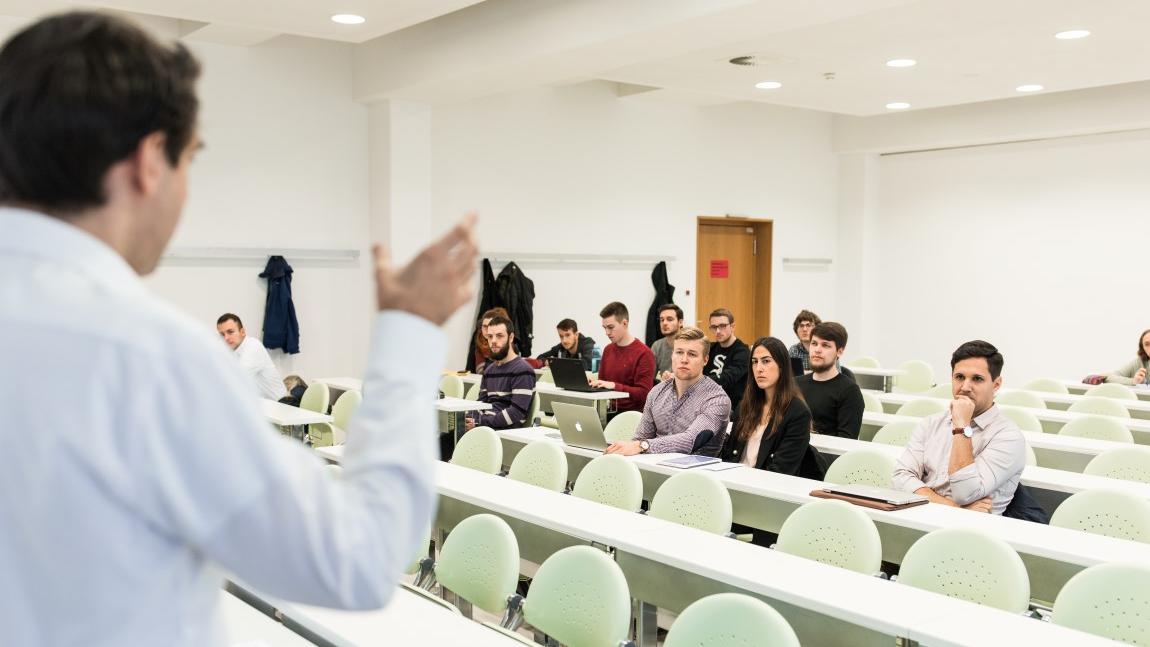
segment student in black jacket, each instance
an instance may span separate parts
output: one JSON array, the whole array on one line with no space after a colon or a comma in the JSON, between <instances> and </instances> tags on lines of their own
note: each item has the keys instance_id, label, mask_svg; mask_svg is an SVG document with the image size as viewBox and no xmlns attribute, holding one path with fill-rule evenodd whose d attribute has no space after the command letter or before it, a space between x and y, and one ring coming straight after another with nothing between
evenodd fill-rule
<instances>
[{"instance_id":1,"label":"student in black jacket","mask_svg":"<svg viewBox=\"0 0 1150 647\"><path fill-rule=\"evenodd\" d=\"M721 308L711 312L709 319L709 327L716 340L711 344L709 358L704 370L705 374L720 385L731 401L731 421L737 421L739 413L739 405L748 382L749 352L747 345L736 337L735 330L734 315L729 309Z\"/></svg>"},{"instance_id":2,"label":"student in black jacket","mask_svg":"<svg viewBox=\"0 0 1150 647\"><path fill-rule=\"evenodd\" d=\"M775 337L764 337L755 341L751 348L750 375L742 400L738 420L723 449L722 456L724 461L742 463L752 467L789 475L799 475L809 448L812 417L790 369L790 356L784 343Z\"/></svg>"},{"instance_id":3,"label":"student in black jacket","mask_svg":"<svg viewBox=\"0 0 1150 647\"><path fill-rule=\"evenodd\" d=\"M538 360L544 361L554 358L575 358L581 360L586 371L591 371L595 345L593 339L585 336L578 331L577 324L574 320L567 318L559 322L557 326L560 342L549 350L537 356Z\"/></svg>"}]
</instances>

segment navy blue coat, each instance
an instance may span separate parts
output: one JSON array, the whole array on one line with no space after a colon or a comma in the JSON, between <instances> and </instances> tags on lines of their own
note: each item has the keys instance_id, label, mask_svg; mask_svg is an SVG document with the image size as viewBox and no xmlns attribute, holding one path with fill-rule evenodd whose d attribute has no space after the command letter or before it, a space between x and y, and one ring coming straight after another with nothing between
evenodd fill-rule
<instances>
[{"instance_id":1,"label":"navy blue coat","mask_svg":"<svg viewBox=\"0 0 1150 647\"><path fill-rule=\"evenodd\" d=\"M267 279L268 283L262 341L267 349L279 348L290 354L299 353L299 327L291 292L292 268L282 256L271 256L264 270L259 276Z\"/></svg>"}]
</instances>

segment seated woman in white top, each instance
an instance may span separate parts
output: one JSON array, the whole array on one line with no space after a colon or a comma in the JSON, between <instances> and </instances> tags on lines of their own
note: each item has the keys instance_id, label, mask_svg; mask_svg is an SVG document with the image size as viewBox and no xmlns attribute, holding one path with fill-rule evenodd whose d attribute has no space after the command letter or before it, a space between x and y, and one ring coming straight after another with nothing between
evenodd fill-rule
<instances>
[{"instance_id":1,"label":"seated woman in white top","mask_svg":"<svg viewBox=\"0 0 1150 647\"><path fill-rule=\"evenodd\" d=\"M739 462L751 467L792 475L798 475L809 448L812 417L792 374L788 350L782 341L773 337L764 337L755 341L751 348L750 373L739 412L737 426L726 442L722 453L723 461Z\"/></svg>"},{"instance_id":2,"label":"seated woman in white top","mask_svg":"<svg viewBox=\"0 0 1150 647\"><path fill-rule=\"evenodd\" d=\"M1128 385L1143 385L1150 384L1150 345L1150 328L1140 335L1137 354L1130 362L1116 370L1107 374L1105 381Z\"/></svg>"}]
</instances>

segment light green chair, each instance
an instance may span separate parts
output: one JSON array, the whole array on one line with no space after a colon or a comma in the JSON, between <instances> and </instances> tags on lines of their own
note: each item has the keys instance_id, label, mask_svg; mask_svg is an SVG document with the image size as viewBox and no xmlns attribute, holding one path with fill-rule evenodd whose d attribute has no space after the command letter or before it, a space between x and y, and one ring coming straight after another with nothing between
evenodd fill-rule
<instances>
[{"instance_id":1,"label":"light green chair","mask_svg":"<svg viewBox=\"0 0 1150 647\"><path fill-rule=\"evenodd\" d=\"M1060 435L1075 437L1087 438L1132 444L1134 441L1132 433L1120 420L1111 417L1096 415L1084 415L1065 424L1059 431Z\"/></svg>"},{"instance_id":2,"label":"light green chair","mask_svg":"<svg viewBox=\"0 0 1150 647\"><path fill-rule=\"evenodd\" d=\"M1091 387L1085 392L1085 396L1102 397L1123 400L1128 400L1137 401L1137 396L1131 388L1125 385L1117 383L1102 383Z\"/></svg>"},{"instance_id":3,"label":"light green chair","mask_svg":"<svg viewBox=\"0 0 1150 647\"><path fill-rule=\"evenodd\" d=\"M1068 409L1071 412L1083 413L1129 419L1131 415L1127 407L1119 400L1107 397L1087 396L1083 396L1083 398L1073 403Z\"/></svg>"},{"instance_id":4,"label":"light green chair","mask_svg":"<svg viewBox=\"0 0 1150 647\"><path fill-rule=\"evenodd\" d=\"M825 475L824 482L843 485L866 485L887 488L892 486L892 476L896 461L882 452L869 449L860 449L845 453L832 462Z\"/></svg>"},{"instance_id":5,"label":"light green chair","mask_svg":"<svg viewBox=\"0 0 1150 647\"><path fill-rule=\"evenodd\" d=\"M1047 409L1046 401L1039 395L1032 391L1012 390L1010 391L1001 391L996 395L995 400L996 404L1036 409Z\"/></svg>"},{"instance_id":6,"label":"light green chair","mask_svg":"<svg viewBox=\"0 0 1150 647\"><path fill-rule=\"evenodd\" d=\"M333 420L333 424L340 429L345 431L349 428L350 420L362 402L362 394L357 391L345 391L336 401L332 409L331 413Z\"/></svg>"},{"instance_id":7,"label":"light green chair","mask_svg":"<svg viewBox=\"0 0 1150 647\"><path fill-rule=\"evenodd\" d=\"M949 383L940 383L930 388L924 392L924 396L934 398L946 399L947 400L953 399L953 386Z\"/></svg>"},{"instance_id":8,"label":"light green chair","mask_svg":"<svg viewBox=\"0 0 1150 647\"><path fill-rule=\"evenodd\" d=\"M1150 544L1150 501L1136 495L1116 490L1095 489L1081 491L1071 496L1061 503L1051 516L1050 525L1084 531L1089 533Z\"/></svg>"},{"instance_id":9,"label":"light green chair","mask_svg":"<svg viewBox=\"0 0 1150 647\"><path fill-rule=\"evenodd\" d=\"M498 435L490 427L478 426L463 434L456 445L452 454L451 463L490 474L498 474L502 467L502 444Z\"/></svg>"},{"instance_id":10,"label":"light green chair","mask_svg":"<svg viewBox=\"0 0 1150 647\"><path fill-rule=\"evenodd\" d=\"M913 421L903 420L899 420L887 424L878 430L872 440L875 443L905 447L909 441L913 433L920 423Z\"/></svg>"},{"instance_id":11,"label":"light green chair","mask_svg":"<svg viewBox=\"0 0 1150 647\"><path fill-rule=\"evenodd\" d=\"M628 411L617 414L608 424L604 431L605 440L609 443L625 441L629 441L633 439L637 427L642 417L641 412L635 411Z\"/></svg>"},{"instance_id":12,"label":"light green chair","mask_svg":"<svg viewBox=\"0 0 1150 647\"><path fill-rule=\"evenodd\" d=\"M763 601L740 593L721 593L702 598L688 606L677 618L667 634L663 647L692 647L705 646L728 647L763 645L774 647L799 647L800 643L795 633L783 616Z\"/></svg>"},{"instance_id":13,"label":"light green chair","mask_svg":"<svg viewBox=\"0 0 1150 647\"><path fill-rule=\"evenodd\" d=\"M501 614L506 609L508 598L515 594L519 578L520 554L515 535L507 522L492 514L477 514L462 521L453 528L444 542L434 569L435 578L443 586L468 602L490 613Z\"/></svg>"},{"instance_id":14,"label":"light green chair","mask_svg":"<svg viewBox=\"0 0 1150 647\"><path fill-rule=\"evenodd\" d=\"M1041 421L1036 415L1029 410L1013 406L1008 406L998 405L1001 413L1016 424L1021 431L1028 432L1035 432L1042 433L1044 430Z\"/></svg>"},{"instance_id":15,"label":"light green chair","mask_svg":"<svg viewBox=\"0 0 1150 647\"><path fill-rule=\"evenodd\" d=\"M568 465L565 453L559 443L541 439L528 443L514 458L509 468L508 477L513 480L526 483L557 492L563 492L567 483Z\"/></svg>"},{"instance_id":16,"label":"light green chair","mask_svg":"<svg viewBox=\"0 0 1150 647\"><path fill-rule=\"evenodd\" d=\"M867 390L862 390L861 392L863 397L864 405L864 411L883 413L883 406L881 401L877 395Z\"/></svg>"},{"instance_id":17,"label":"light green chair","mask_svg":"<svg viewBox=\"0 0 1150 647\"><path fill-rule=\"evenodd\" d=\"M895 384L900 392L921 393L927 391L934 383L934 375L932 367L926 362L919 360L911 360L901 364L899 368L904 372L895 378Z\"/></svg>"},{"instance_id":18,"label":"light green chair","mask_svg":"<svg viewBox=\"0 0 1150 647\"><path fill-rule=\"evenodd\" d=\"M651 502L649 512L650 516L713 533L724 534L730 533L733 513L729 492L716 477L706 472L688 471L673 476L665 481L656 492Z\"/></svg>"},{"instance_id":19,"label":"light green chair","mask_svg":"<svg viewBox=\"0 0 1150 647\"><path fill-rule=\"evenodd\" d=\"M631 613L631 599L625 576L618 565L604 551L588 546L574 546L557 551L542 563L535 575L523 606L523 620L555 641L569 647L612 647L626 640L630 629ZM517 629L518 618L512 618L507 628L511 630Z\"/></svg>"},{"instance_id":20,"label":"light green chair","mask_svg":"<svg viewBox=\"0 0 1150 647\"><path fill-rule=\"evenodd\" d=\"M1037 466L1037 458L1035 453L1033 449L1027 441L1024 446L1025 452L1025 465L1030 466Z\"/></svg>"},{"instance_id":21,"label":"light green chair","mask_svg":"<svg viewBox=\"0 0 1150 647\"><path fill-rule=\"evenodd\" d=\"M781 552L802 557L830 565L873 576L881 571L882 551L880 536L874 522L858 508L842 501L832 500L820 500L805 504L790 514L781 527L775 548Z\"/></svg>"},{"instance_id":22,"label":"light green chair","mask_svg":"<svg viewBox=\"0 0 1150 647\"><path fill-rule=\"evenodd\" d=\"M346 434L352 416L362 402L362 395L357 391L346 391L336 400L331 412L333 423L313 423L308 426L308 436L313 447L320 447L345 444Z\"/></svg>"},{"instance_id":23,"label":"light green chair","mask_svg":"<svg viewBox=\"0 0 1150 647\"><path fill-rule=\"evenodd\" d=\"M918 398L904 403L896 412L897 415L901 415L917 417L925 417L946 411L949 405L944 401L932 398Z\"/></svg>"},{"instance_id":24,"label":"light green chair","mask_svg":"<svg viewBox=\"0 0 1150 647\"><path fill-rule=\"evenodd\" d=\"M541 418L541 409L540 394L536 391L532 397L524 424L524 427L533 427L537 418Z\"/></svg>"},{"instance_id":25,"label":"light green chair","mask_svg":"<svg viewBox=\"0 0 1150 647\"><path fill-rule=\"evenodd\" d=\"M479 399L480 389L480 383L477 382L470 387L466 392L465 399L472 401L476 401Z\"/></svg>"},{"instance_id":26,"label":"light green chair","mask_svg":"<svg viewBox=\"0 0 1150 647\"><path fill-rule=\"evenodd\" d=\"M578 475L572 492L574 496L633 512L640 509L643 497L643 485L641 473L634 463L617 454L611 454L598 457L589 462Z\"/></svg>"},{"instance_id":27,"label":"light green chair","mask_svg":"<svg viewBox=\"0 0 1150 647\"><path fill-rule=\"evenodd\" d=\"M464 394L464 384L458 375L443 375L440 384L439 389L445 397L462 398Z\"/></svg>"},{"instance_id":28,"label":"light green chair","mask_svg":"<svg viewBox=\"0 0 1150 647\"><path fill-rule=\"evenodd\" d=\"M314 382L308 386L300 401L299 408L325 414L330 410L330 389L326 384L319 382Z\"/></svg>"},{"instance_id":29,"label":"light green chair","mask_svg":"<svg viewBox=\"0 0 1150 647\"><path fill-rule=\"evenodd\" d=\"M1150 447L1136 446L1132 447L1122 447L1108 450L1097 455L1087 464L1084 470L1085 474L1135 482L1150 483Z\"/></svg>"},{"instance_id":30,"label":"light green chair","mask_svg":"<svg viewBox=\"0 0 1150 647\"><path fill-rule=\"evenodd\" d=\"M901 564L898 582L948 596L1015 613L1023 613L1029 609L1030 589L1029 577L1023 562L1013 548L1000 538L967 528L947 528L931 532L918 539L905 554Z\"/></svg>"},{"instance_id":31,"label":"light green chair","mask_svg":"<svg viewBox=\"0 0 1150 647\"><path fill-rule=\"evenodd\" d=\"M1150 566L1143 564L1106 563L1092 566L1076 574L1063 585L1054 603L1051 618L1051 623L1129 644L1150 645L1150 588Z\"/></svg>"},{"instance_id":32,"label":"light green chair","mask_svg":"<svg viewBox=\"0 0 1150 647\"><path fill-rule=\"evenodd\" d=\"M1035 391L1062 394L1068 394L1069 390L1063 383L1058 380L1047 378L1039 378L1026 383L1022 388L1029 391Z\"/></svg>"},{"instance_id":33,"label":"light green chair","mask_svg":"<svg viewBox=\"0 0 1150 647\"><path fill-rule=\"evenodd\" d=\"M537 380L538 382L549 383L554 383L554 378L550 368L546 368L538 375Z\"/></svg>"},{"instance_id":34,"label":"light green chair","mask_svg":"<svg viewBox=\"0 0 1150 647\"><path fill-rule=\"evenodd\" d=\"M850 368L880 368L880 362L875 358L868 356L861 356L850 361L847 365Z\"/></svg>"}]
</instances>

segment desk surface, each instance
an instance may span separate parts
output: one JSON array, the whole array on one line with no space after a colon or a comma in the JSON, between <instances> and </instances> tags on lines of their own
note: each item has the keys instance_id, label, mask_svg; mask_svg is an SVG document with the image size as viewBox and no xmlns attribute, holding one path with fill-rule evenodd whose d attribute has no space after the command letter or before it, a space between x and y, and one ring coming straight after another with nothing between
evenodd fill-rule
<instances>
[{"instance_id":1,"label":"desk surface","mask_svg":"<svg viewBox=\"0 0 1150 647\"><path fill-rule=\"evenodd\" d=\"M332 420L331 416L304 409L267 399L262 399L261 401L265 417L275 425L286 426L306 425L316 423L330 423Z\"/></svg>"},{"instance_id":2,"label":"desk surface","mask_svg":"<svg viewBox=\"0 0 1150 647\"><path fill-rule=\"evenodd\" d=\"M861 375L880 377L895 377L903 375L905 371L901 369L895 368L867 367L856 367L847 365L850 371L856 374Z\"/></svg>"},{"instance_id":3,"label":"desk surface","mask_svg":"<svg viewBox=\"0 0 1150 647\"><path fill-rule=\"evenodd\" d=\"M285 627L277 621L254 608L230 593L224 592L220 599L220 615L227 637L227 644L231 647L313 647L312 643Z\"/></svg>"},{"instance_id":4,"label":"desk surface","mask_svg":"<svg viewBox=\"0 0 1150 647\"><path fill-rule=\"evenodd\" d=\"M363 382L361 378L347 377L328 377L324 378L317 378L313 381L325 384L332 388L344 391L353 391L362 392L362 386Z\"/></svg>"},{"instance_id":5,"label":"desk surface","mask_svg":"<svg viewBox=\"0 0 1150 647\"><path fill-rule=\"evenodd\" d=\"M476 411L489 410L493 406L489 403L451 397L445 397L435 401L437 410L443 412L455 412Z\"/></svg>"},{"instance_id":6,"label":"desk surface","mask_svg":"<svg viewBox=\"0 0 1150 647\"><path fill-rule=\"evenodd\" d=\"M598 401L599 400L606 400L621 399L629 397L627 393L615 391L607 391L585 392L573 391L561 388L551 383L541 382L537 382L535 389L536 393L578 399Z\"/></svg>"},{"instance_id":7,"label":"desk surface","mask_svg":"<svg viewBox=\"0 0 1150 647\"><path fill-rule=\"evenodd\" d=\"M1079 380L1062 380L1063 384L1067 387L1071 394L1083 394L1094 385L1085 384ZM1150 400L1150 386L1142 385L1141 386L1133 387L1136 394L1140 400Z\"/></svg>"},{"instance_id":8,"label":"desk surface","mask_svg":"<svg viewBox=\"0 0 1150 647\"><path fill-rule=\"evenodd\" d=\"M891 635L920 636L934 643L975 645L1022 641L1027 644L1108 644L1102 640L1048 624L822 564L641 515L601 505L453 465L441 464L437 472L437 487L442 497L471 502L485 509L580 538L593 540L614 548L625 574L629 564L644 560L683 571L842 621ZM967 617L977 613L979 622L941 624L942 619ZM961 639L947 639L949 631L962 632Z\"/></svg>"}]
</instances>

